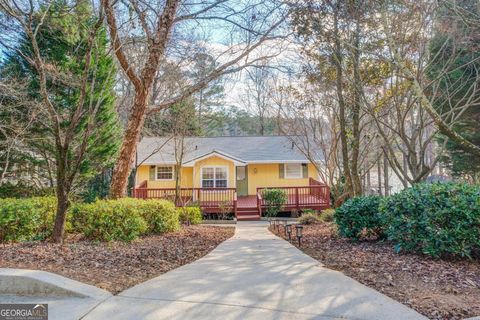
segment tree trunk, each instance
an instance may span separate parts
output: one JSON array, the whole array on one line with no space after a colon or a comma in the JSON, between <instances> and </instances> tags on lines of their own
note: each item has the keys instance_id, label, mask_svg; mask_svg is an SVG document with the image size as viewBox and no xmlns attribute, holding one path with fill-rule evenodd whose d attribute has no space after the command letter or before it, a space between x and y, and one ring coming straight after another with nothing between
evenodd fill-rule
<instances>
[{"instance_id":1,"label":"tree trunk","mask_svg":"<svg viewBox=\"0 0 480 320\"><path fill-rule=\"evenodd\" d=\"M360 44L360 24L357 19L356 25L353 52L353 61L354 83L354 101L352 107L352 115L353 137L351 147L352 150L351 155L351 172L354 196L362 195L362 187L358 170L358 163L360 143L360 120L361 88L360 90L361 81L359 68L360 62L360 52L359 48Z\"/></svg>"},{"instance_id":2,"label":"tree trunk","mask_svg":"<svg viewBox=\"0 0 480 320\"><path fill-rule=\"evenodd\" d=\"M57 194L57 208L54 228L52 237L54 242L59 243L63 242L67 211L69 206L68 195L65 191L59 191L59 189L57 186L57 192L61 192ZM63 189L65 188L60 188Z\"/></svg>"},{"instance_id":3,"label":"tree trunk","mask_svg":"<svg viewBox=\"0 0 480 320\"><path fill-rule=\"evenodd\" d=\"M367 165L366 180L366 188L367 194L370 194L371 186L371 175L370 170Z\"/></svg>"},{"instance_id":4,"label":"tree trunk","mask_svg":"<svg viewBox=\"0 0 480 320\"><path fill-rule=\"evenodd\" d=\"M113 172L110 193L110 197L113 199L117 199L125 196L127 189L128 179L132 169L133 162L135 158L136 146L139 139L145 118L148 90L145 89L135 95L134 103L131 115L129 119L117 162L116 163Z\"/></svg>"},{"instance_id":5,"label":"tree trunk","mask_svg":"<svg viewBox=\"0 0 480 320\"><path fill-rule=\"evenodd\" d=\"M377 179L378 187L378 194L381 195L382 195L382 174L381 161L381 157L379 157L377 163L377 175L378 181Z\"/></svg>"},{"instance_id":6,"label":"tree trunk","mask_svg":"<svg viewBox=\"0 0 480 320\"><path fill-rule=\"evenodd\" d=\"M339 37L338 22L338 17L337 19L338 11L334 15L334 27L335 39L334 60L336 71L336 86L339 108L339 115L340 133L342 157L343 173L345 177L345 192L350 196L354 194L352 186L352 180L349 162L348 145L346 130L345 102L343 95L343 79L342 58L341 45Z\"/></svg>"},{"instance_id":7,"label":"tree trunk","mask_svg":"<svg viewBox=\"0 0 480 320\"><path fill-rule=\"evenodd\" d=\"M384 168L384 186L385 190L384 194L385 196L389 196L390 192L389 179L389 170L388 165L389 165L386 152L384 150L384 158L383 162Z\"/></svg>"},{"instance_id":8,"label":"tree trunk","mask_svg":"<svg viewBox=\"0 0 480 320\"><path fill-rule=\"evenodd\" d=\"M65 156L59 152L59 157L57 165L57 185L56 189L57 203L57 207L54 227L53 231L52 236L53 241L57 243L62 243L63 242L66 219L66 216L69 204L68 197L70 189L67 184L67 173L66 167Z\"/></svg>"}]
</instances>

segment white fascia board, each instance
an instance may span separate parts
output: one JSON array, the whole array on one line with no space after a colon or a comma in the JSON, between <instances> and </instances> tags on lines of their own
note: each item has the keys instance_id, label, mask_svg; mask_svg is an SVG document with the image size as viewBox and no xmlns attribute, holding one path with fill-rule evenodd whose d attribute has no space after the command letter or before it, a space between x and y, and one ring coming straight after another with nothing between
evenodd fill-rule
<instances>
[{"instance_id":1,"label":"white fascia board","mask_svg":"<svg viewBox=\"0 0 480 320\"><path fill-rule=\"evenodd\" d=\"M188 167L193 167L197 161L200 161L209 158L213 156L217 156L221 158L226 160L231 161L237 166L245 165L248 163L247 162L222 152L214 151L213 151L204 155L191 160L187 161L183 163L183 166Z\"/></svg>"},{"instance_id":2,"label":"white fascia board","mask_svg":"<svg viewBox=\"0 0 480 320\"><path fill-rule=\"evenodd\" d=\"M308 160L260 160L258 161L248 161L248 164L269 164L273 163L275 164L294 163L300 163L298 164L305 163L310 163L310 161Z\"/></svg>"}]
</instances>

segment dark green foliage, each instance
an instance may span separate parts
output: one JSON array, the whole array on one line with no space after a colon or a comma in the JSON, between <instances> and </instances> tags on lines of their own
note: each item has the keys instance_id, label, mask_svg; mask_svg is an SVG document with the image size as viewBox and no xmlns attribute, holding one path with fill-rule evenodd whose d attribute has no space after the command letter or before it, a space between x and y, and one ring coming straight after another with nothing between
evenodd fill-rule
<instances>
[{"instance_id":1,"label":"dark green foliage","mask_svg":"<svg viewBox=\"0 0 480 320\"><path fill-rule=\"evenodd\" d=\"M383 236L383 223L378 211L379 204L381 197L373 195L372 196L360 197L355 197L344 202L342 206L336 209L334 216L335 221L338 226L338 230L340 235L357 241L363 238L372 236L381 237Z\"/></svg>"},{"instance_id":2,"label":"dark green foliage","mask_svg":"<svg viewBox=\"0 0 480 320\"><path fill-rule=\"evenodd\" d=\"M115 63L110 53L106 31L103 27L96 34L86 90L86 99L81 107L82 111L79 123L75 126L73 139L66 152L66 176L72 176L72 172L80 173L80 179L75 181L82 186L104 168L112 164L119 146L121 130L115 108ZM41 7L34 15L43 21L37 35L38 45L45 64L53 66L52 76L47 75L47 92L60 121L61 137L71 124L72 116L79 103L81 88L80 84L85 68L85 59L89 33L95 21L89 2L79 2L73 7L63 0L55 0L47 13L43 18L45 8ZM0 77L2 81L17 80L27 84L28 97L33 104L44 105L40 92L38 71L24 57L32 57L32 44L27 35L20 33L18 49L5 53L6 59L0 67ZM29 128L28 137L25 141L26 154L34 155L23 159L47 169L46 159L50 159L51 164L59 163L59 158L63 151L56 145L54 125L44 106ZM86 150L77 168L76 163L90 116L94 118L93 131L88 135ZM98 111L93 114L87 110L92 106L98 106ZM27 118L15 120L27 122ZM51 172L55 173L55 168L51 168Z\"/></svg>"},{"instance_id":3,"label":"dark green foliage","mask_svg":"<svg viewBox=\"0 0 480 320\"><path fill-rule=\"evenodd\" d=\"M283 211L284 205L288 202L287 194L284 190L280 189L264 189L262 192L262 197L266 206L266 217L273 217L277 215L282 209Z\"/></svg>"},{"instance_id":4,"label":"dark green foliage","mask_svg":"<svg viewBox=\"0 0 480 320\"><path fill-rule=\"evenodd\" d=\"M55 197L32 197L34 198L16 199L12 198L0 199L0 242L13 241L23 241L44 240L50 236L52 231L56 209L57 202ZM70 229L70 224L67 222L67 230Z\"/></svg>"},{"instance_id":5,"label":"dark green foliage","mask_svg":"<svg viewBox=\"0 0 480 320\"><path fill-rule=\"evenodd\" d=\"M180 208L178 209L180 217L180 222L186 224L200 224L202 221L202 213L200 208L199 207L195 207L189 206L191 207L186 207Z\"/></svg>"},{"instance_id":6,"label":"dark green foliage","mask_svg":"<svg viewBox=\"0 0 480 320\"><path fill-rule=\"evenodd\" d=\"M431 80L439 83L433 98L433 105L440 114L449 112L453 106L457 109L466 109L453 125L453 129L469 141L476 145L480 145L480 109L477 102L480 98L480 93L477 88L480 75L480 34L477 25L464 23L470 19L475 19L480 13L480 8L477 0L462 0L455 3L453 8L446 1L437 16L435 35L430 43L430 59L427 74ZM440 159L451 171L452 175L479 182L480 177L480 157L465 152L456 142L447 141L446 146L447 153ZM440 143L444 143L446 137L438 136Z\"/></svg>"},{"instance_id":7,"label":"dark green foliage","mask_svg":"<svg viewBox=\"0 0 480 320\"><path fill-rule=\"evenodd\" d=\"M465 184L450 184L418 184L399 193L391 196L382 201L379 208L387 226L386 231L389 240L394 242L396 251L401 251L422 253L435 257L440 257L444 255L469 256L476 249L480 249L480 186L472 186Z\"/></svg>"},{"instance_id":8,"label":"dark green foliage","mask_svg":"<svg viewBox=\"0 0 480 320\"><path fill-rule=\"evenodd\" d=\"M106 169L101 173L95 176L88 181L81 195L84 202L90 203L100 199L104 199L108 196L110 188L111 179L112 173L112 169Z\"/></svg>"}]
</instances>

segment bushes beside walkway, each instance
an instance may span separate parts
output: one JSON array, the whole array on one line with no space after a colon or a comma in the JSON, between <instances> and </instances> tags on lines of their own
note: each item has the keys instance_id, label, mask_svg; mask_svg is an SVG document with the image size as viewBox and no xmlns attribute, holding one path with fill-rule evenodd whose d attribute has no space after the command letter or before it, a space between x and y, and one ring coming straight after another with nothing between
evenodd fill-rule
<instances>
[{"instance_id":1,"label":"bushes beside walkway","mask_svg":"<svg viewBox=\"0 0 480 320\"><path fill-rule=\"evenodd\" d=\"M339 228L340 235L357 240L374 234L380 238L386 236L394 245L396 251L422 253L436 258L446 256L471 257L472 253L480 251L480 186L473 186L465 184L447 183L449 184L418 184L401 192L385 198L371 197L354 198L347 201L336 211L335 220Z\"/></svg>"},{"instance_id":2,"label":"bushes beside walkway","mask_svg":"<svg viewBox=\"0 0 480 320\"><path fill-rule=\"evenodd\" d=\"M180 223L199 224L202 218L200 209L193 207L178 210L172 202L165 200L148 200L125 198L117 200L101 200L91 203L76 203L72 204L67 216L67 232L80 233L87 239L99 241L132 241L143 235L152 234L160 234L180 230ZM56 197L36 197L34 198L12 199L0 199L0 242L10 242L44 240L50 237L54 224L56 208Z\"/></svg>"},{"instance_id":3,"label":"bushes beside walkway","mask_svg":"<svg viewBox=\"0 0 480 320\"><path fill-rule=\"evenodd\" d=\"M53 229L57 202L55 197L37 197L17 199L11 198L0 199L0 242L14 241L12 242L23 241L44 240L50 236ZM71 225L67 224L67 231Z\"/></svg>"}]
</instances>

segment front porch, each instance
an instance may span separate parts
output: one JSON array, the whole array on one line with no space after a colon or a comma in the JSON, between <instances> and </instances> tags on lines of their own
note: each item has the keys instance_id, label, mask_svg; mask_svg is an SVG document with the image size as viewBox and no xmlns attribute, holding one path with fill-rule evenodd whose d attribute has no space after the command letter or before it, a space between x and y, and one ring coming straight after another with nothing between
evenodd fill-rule
<instances>
[{"instance_id":1,"label":"front porch","mask_svg":"<svg viewBox=\"0 0 480 320\"><path fill-rule=\"evenodd\" d=\"M233 213L238 220L259 220L267 206L262 196L262 190L272 188L284 190L287 195L287 202L284 207L284 211L302 210L307 209L320 210L325 209L330 207L330 194L329 187L310 177L308 186L274 187L261 187L256 189L256 195L238 196L236 188L181 188L178 190L174 188L149 188L146 180L134 189L133 195L135 198L148 199L166 199L175 202L178 207L196 204L206 213L219 214Z\"/></svg>"}]
</instances>

